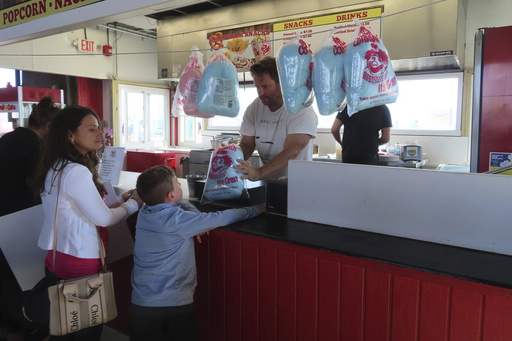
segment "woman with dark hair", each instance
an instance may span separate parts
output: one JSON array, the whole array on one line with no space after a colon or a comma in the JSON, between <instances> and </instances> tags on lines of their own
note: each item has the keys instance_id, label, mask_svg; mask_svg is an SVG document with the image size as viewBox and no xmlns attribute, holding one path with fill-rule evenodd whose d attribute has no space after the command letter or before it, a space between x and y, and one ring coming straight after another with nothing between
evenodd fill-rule
<instances>
[{"instance_id":1,"label":"woman with dark hair","mask_svg":"<svg viewBox=\"0 0 512 341\"><path fill-rule=\"evenodd\" d=\"M45 262L46 271L52 271L61 279L77 278L97 273L102 269L98 236L99 229L104 245L107 241L106 229L97 226L110 226L123 220L138 210L143 203L136 194L129 199L130 192L123 193L120 197L120 205L115 208L107 207L102 197L106 193L104 185L100 181L97 168L100 159L97 154L103 144L103 136L96 114L89 108L78 106L69 106L60 111L52 123L34 179L34 187L41 195L45 218L37 246L48 252ZM59 337L51 337L51 340L85 340L89 341L100 340L102 329L101 325ZM53 265L53 252L54 226L57 204L58 206L58 226L55 267Z\"/></svg>"}]
</instances>

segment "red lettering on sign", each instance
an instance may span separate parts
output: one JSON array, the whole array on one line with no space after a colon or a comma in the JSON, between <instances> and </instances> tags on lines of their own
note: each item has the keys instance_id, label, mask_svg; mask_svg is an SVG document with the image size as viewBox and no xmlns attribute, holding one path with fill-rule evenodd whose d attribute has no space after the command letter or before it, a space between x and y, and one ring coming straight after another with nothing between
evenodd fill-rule
<instances>
[{"instance_id":1,"label":"red lettering on sign","mask_svg":"<svg viewBox=\"0 0 512 341\"><path fill-rule=\"evenodd\" d=\"M33 16L37 16L46 12L46 0L42 0L35 3L29 3L19 8L14 9L3 13L3 25L13 23L19 20L23 20L29 18Z\"/></svg>"}]
</instances>

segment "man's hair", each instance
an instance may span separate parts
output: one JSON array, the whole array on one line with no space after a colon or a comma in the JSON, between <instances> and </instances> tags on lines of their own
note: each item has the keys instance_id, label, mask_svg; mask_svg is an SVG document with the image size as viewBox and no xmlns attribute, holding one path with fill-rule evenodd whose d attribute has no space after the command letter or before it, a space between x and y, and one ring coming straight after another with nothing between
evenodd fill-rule
<instances>
[{"instance_id":1,"label":"man's hair","mask_svg":"<svg viewBox=\"0 0 512 341\"><path fill-rule=\"evenodd\" d=\"M154 205L164 203L168 193L174 190L173 179L176 175L172 168L165 166L153 166L139 175L136 184L137 193L143 202L149 205Z\"/></svg>"},{"instance_id":2,"label":"man's hair","mask_svg":"<svg viewBox=\"0 0 512 341\"><path fill-rule=\"evenodd\" d=\"M279 85L279 77L277 69L276 62L275 58L271 57L265 57L259 62L254 64L250 67L250 71L251 75L263 76L264 74L268 74L271 78L273 80Z\"/></svg>"}]
</instances>

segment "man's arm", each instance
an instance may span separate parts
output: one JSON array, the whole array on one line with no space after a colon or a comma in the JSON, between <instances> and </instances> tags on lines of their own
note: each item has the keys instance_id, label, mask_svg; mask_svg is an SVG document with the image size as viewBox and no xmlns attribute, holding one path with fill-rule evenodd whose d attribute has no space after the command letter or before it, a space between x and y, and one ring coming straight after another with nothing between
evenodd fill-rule
<instances>
[{"instance_id":1,"label":"man's arm","mask_svg":"<svg viewBox=\"0 0 512 341\"><path fill-rule=\"evenodd\" d=\"M252 155L255 149L256 144L255 143L255 136L250 136L242 135L242 138L240 143L240 147L242 150L244 157L245 160L248 160Z\"/></svg>"},{"instance_id":2,"label":"man's arm","mask_svg":"<svg viewBox=\"0 0 512 341\"><path fill-rule=\"evenodd\" d=\"M283 150L265 165L257 169L250 167L246 162L242 162L242 165L235 166L239 171L237 172L245 174L244 179L248 179L254 181L267 178L279 172L288 166L288 161L296 159L299 154L307 145L311 139L311 136L307 134L290 134L286 137Z\"/></svg>"},{"instance_id":3,"label":"man's arm","mask_svg":"<svg viewBox=\"0 0 512 341\"><path fill-rule=\"evenodd\" d=\"M379 140L379 145L382 145L388 143L390 140L390 136L391 128L389 127L385 128L382 128L381 132L381 136Z\"/></svg>"},{"instance_id":4,"label":"man's arm","mask_svg":"<svg viewBox=\"0 0 512 341\"><path fill-rule=\"evenodd\" d=\"M341 127L343 124L341 120L337 118L335 118L334 122L331 128L331 133L336 141L341 145L342 143L340 131Z\"/></svg>"}]
</instances>

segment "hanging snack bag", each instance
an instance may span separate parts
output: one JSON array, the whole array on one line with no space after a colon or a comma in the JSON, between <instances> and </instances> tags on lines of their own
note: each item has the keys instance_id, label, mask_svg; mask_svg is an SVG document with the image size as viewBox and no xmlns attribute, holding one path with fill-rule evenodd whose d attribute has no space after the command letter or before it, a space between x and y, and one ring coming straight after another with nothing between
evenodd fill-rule
<instances>
[{"instance_id":1,"label":"hanging snack bag","mask_svg":"<svg viewBox=\"0 0 512 341\"><path fill-rule=\"evenodd\" d=\"M202 204L204 199L211 201L233 199L241 197L243 193L247 191L245 187L245 181L242 173L240 173L233 167L240 164L236 159L244 159L243 153L240 147L233 143L221 148L216 148L212 153L210 160L209 168L202 198Z\"/></svg>"},{"instance_id":2,"label":"hanging snack bag","mask_svg":"<svg viewBox=\"0 0 512 341\"><path fill-rule=\"evenodd\" d=\"M231 117L236 117L240 109L238 97L238 92L239 86L237 72L231 61L219 50L212 56L204 70L201 78L199 84L197 103L197 109L202 113L210 115L215 115Z\"/></svg>"},{"instance_id":3,"label":"hanging snack bag","mask_svg":"<svg viewBox=\"0 0 512 341\"><path fill-rule=\"evenodd\" d=\"M199 48L195 45L192 49L192 54L190 55L190 59L181 76L178 86L179 93L182 98L183 111L189 116L209 118L214 116L202 113L197 108L197 100L200 80L204 69L203 58L203 54L199 52Z\"/></svg>"},{"instance_id":4,"label":"hanging snack bag","mask_svg":"<svg viewBox=\"0 0 512 341\"><path fill-rule=\"evenodd\" d=\"M307 44L297 35L295 39L283 45L279 50L276 57L276 61L285 108L291 115L295 115L303 108L311 105L313 98L312 93L311 72L313 68L313 55Z\"/></svg>"},{"instance_id":5,"label":"hanging snack bag","mask_svg":"<svg viewBox=\"0 0 512 341\"><path fill-rule=\"evenodd\" d=\"M347 84L347 102L353 113L365 109L389 103L394 103L398 96L398 87L396 77L387 51L380 39L361 24L357 18L353 20L357 27L351 41L347 48L345 60L345 76Z\"/></svg>"},{"instance_id":6,"label":"hanging snack bag","mask_svg":"<svg viewBox=\"0 0 512 341\"><path fill-rule=\"evenodd\" d=\"M171 108L171 113L173 117L183 116L185 113L183 107L183 97L180 92L177 86L174 92L173 100Z\"/></svg>"},{"instance_id":7,"label":"hanging snack bag","mask_svg":"<svg viewBox=\"0 0 512 341\"><path fill-rule=\"evenodd\" d=\"M318 108L321 115L330 115L340 110L342 103L346 97L345 91L342 87L342 83L344 79L344 70L345 54L347 47L346 43L342 41L337 37L333 36L334 32L333 30L320 46L314 57L314 66L312 75L313 87Z\"/></svg>"}]
</instances>

